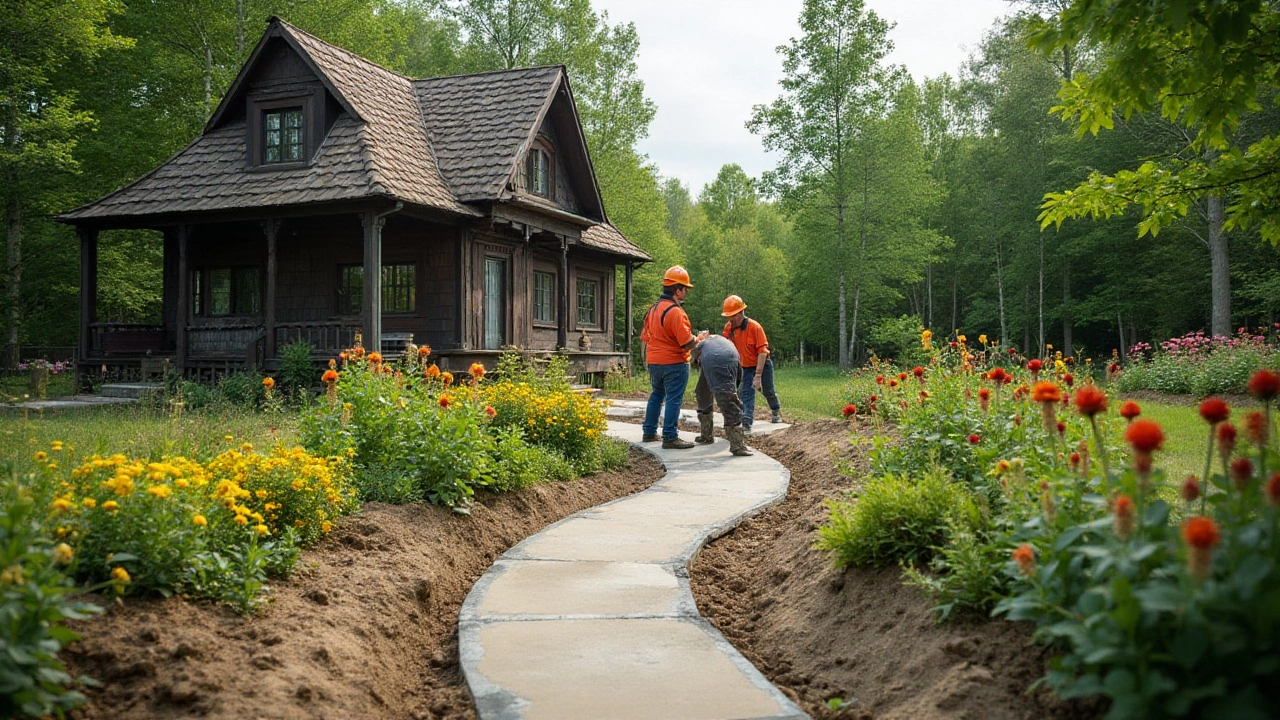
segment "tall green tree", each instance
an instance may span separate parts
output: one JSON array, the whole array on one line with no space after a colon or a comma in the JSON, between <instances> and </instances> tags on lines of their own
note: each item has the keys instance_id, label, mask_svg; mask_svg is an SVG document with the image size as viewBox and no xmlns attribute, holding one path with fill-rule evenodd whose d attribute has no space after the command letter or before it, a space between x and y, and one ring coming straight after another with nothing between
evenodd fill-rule
<instances>
[{"instance_id":1,"label":"tall green tree","mask_svg":"<svg viewBox=\"0 0 1280 720\"><path fill-rule=\"evenodd\" d=\"M75 59L91 59L110 49L127 47L130 41L112 33L106 24L110 15L119 12L122 6L110 0L87 0L75 3L51 3L38 0L16 0L6 3L0 37L0 176L3 180L0 192L6 228L8 290L7 299L7 354L10 364L17 364L23 317L22 294L24 215L43 214L59 204L58 196L66 193L65 178L80 169L74 150L82 136L93 128L93 114L77 106L75 90L56 86L53 80L61 68Z\"/></svg>"}]
</instances>

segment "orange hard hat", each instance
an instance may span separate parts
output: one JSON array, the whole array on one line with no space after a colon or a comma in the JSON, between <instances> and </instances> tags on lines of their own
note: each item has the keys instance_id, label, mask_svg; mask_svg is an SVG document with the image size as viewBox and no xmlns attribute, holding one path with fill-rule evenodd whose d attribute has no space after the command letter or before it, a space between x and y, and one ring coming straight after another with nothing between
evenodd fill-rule
<instances>
[{"instance_id":1,"label":"orange hard hat","mask_svg":"<svg viewBox=\"0 0 1280 720\"><path fill-rule=\"evenodd\" d=\"M687 271L680 265L670 267L663 276L663 286L676 285L682 285L686 287L693 287L690 281L690 277Z\"/></svg>"},{"instance_id":2,"label":"orange hard hat","mask_svg":"<svg viewBox=\"0 0 1280 720\"><path fill-rule=\"evenodd\" d=\"M724 299L722 316L729 317L745 310L747 306L740 296L736 295L731 295Z\"/></svg>"}]
</instances>

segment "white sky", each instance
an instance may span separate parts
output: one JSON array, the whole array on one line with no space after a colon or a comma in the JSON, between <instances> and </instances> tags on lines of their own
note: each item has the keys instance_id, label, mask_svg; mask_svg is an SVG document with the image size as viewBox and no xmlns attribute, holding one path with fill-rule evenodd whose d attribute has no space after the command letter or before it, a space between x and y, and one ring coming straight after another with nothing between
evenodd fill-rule
<instances>
[{"instance_id":1,"label":"white sky","mask_svg":"<svg viewBox=\"0 0 1280 720\"><path fill-rule=\"evenodd\" d=\"M753 105L771 102L778 94L782 60L775 49L799 34L798 20L803 0L593 0L594 9L608 11L610 24L634 21L640 38L639 74L658 110L647 137L639 146L667 177L679 177L696 196L725 163L737 162L753 177L772 167L775 161L764 152L759 139L744 128ZM867 0L867 6L897 26L889 34L895 46L888 62L905 65L917 80L947 72L955 74L970 50L976 48L982 36L1010 6L1003 0Z\"/></svg>"}]
</instances>

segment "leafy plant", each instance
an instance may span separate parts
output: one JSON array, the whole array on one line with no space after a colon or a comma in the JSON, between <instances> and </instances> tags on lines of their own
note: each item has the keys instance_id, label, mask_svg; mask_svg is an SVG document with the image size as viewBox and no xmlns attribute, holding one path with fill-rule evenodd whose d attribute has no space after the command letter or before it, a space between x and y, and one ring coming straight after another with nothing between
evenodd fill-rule
<instances>
[{"instance_id":1,"label":"leafy plant","mask_svg":"<svg viewBox=\"0 0 1280 720\"><path fill-rule=\"evenodd\" d=\"M302 340L282 346L279 350L279 366L278 375L284 390L294 393L307 390L316 384L317 378L312 359L315 348L311 343Z\"/></svg>"}]
</instances>

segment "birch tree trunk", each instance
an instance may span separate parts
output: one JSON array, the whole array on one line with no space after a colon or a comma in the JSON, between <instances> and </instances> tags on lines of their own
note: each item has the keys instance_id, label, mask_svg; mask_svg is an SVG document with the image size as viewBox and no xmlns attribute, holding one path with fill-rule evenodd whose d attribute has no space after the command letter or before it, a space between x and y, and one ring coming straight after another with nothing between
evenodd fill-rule
<instances>
[{"instance_id":1,"label":"birch tree trunk","mask_svg":"<svg viewBox=\"0 0 1280 720\"><path fill-rule=\"evenodd\" d=\"M1044 243L1043 236L1041 234L1039 244L1039 281L1038 298L1038 357L1043 357L1045 353L1044 314Z\"/></svg>"},{"instance_id":2,"label":"birch tree trunk","mask_svg":"<svg viewBox=\"0 0 1280 720\"><path fill-rule=\"evenodd\" d=\"M22 317L21 310L21 275L22 267L21 248L22 226L22 209L20 196L11 189L6 199L5 208L7 230L6 234L8 282L8 324L7 351L9 367L16 369L20 361L19 343ZM11 181L10 188L14 187Z\"/></svg>"},{"instance_id":3,"label":"birch tree trunk","mask_svg":"<svg viewBox=\"0 0 1280 720\"><path fill-rule=\"evenodd\" d=\"M1003 278L1002 243L997 239L997 251L996 255L997 265L997 277L1000 323L1000 328L1001 332L1000 336L1002 345L1007 344L1007 327Z\"/></svg>"},{"instance_id":4,"label":"birch tree trunk","mask_svg":"<svg viewBox=\"0 0 1280 720\"><path fill-rule=\"evenodd\" d=\"M838 294L839 366L843 369L848 369L848 347L846 343L846 293L845 274L842 268L838 276Z\"/></svg>"},{"instance_id":5,"label":"birch tree trunk","mask_svg":"<svg viewBox=\"0 0 1280 720\"><path fill-rule=\"evenodd\" d=\"M235 0L237 25L237 49L238 57L243 59L245 51L245 9L244 4L245 0Z\"/></svg>"}]
</instances>

